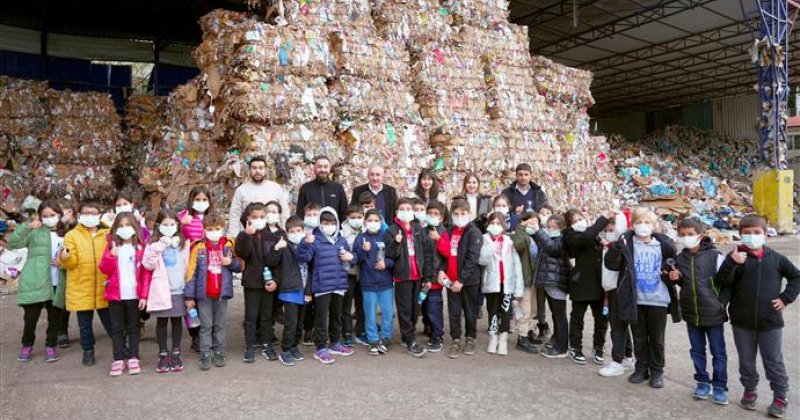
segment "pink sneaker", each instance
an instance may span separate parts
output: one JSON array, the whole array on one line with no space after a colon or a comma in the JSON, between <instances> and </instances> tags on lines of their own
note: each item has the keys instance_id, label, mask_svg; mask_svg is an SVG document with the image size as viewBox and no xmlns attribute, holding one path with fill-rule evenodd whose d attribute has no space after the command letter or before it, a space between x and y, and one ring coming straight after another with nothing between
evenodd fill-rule
<instances>
[{"instance_id":1,"label":"pink sneaker","mask_svg":"<svg viewBox=\"0 0 800 420\"><path fill-rule=\"evenodd\" d=\"M111 364L110 376L114 377L122 375L125 366L125 362L121 360L116 360Z\"/></svg>"},{"instance_id":2,"label":"pink sneaker","mask_svg":"<svg viewBox=\"0 0 800 420\"><path fill-rule=\"evenodd\" d=\"M141 373L141 369L139 361L139 359L135 358L131 358L127 363L129 375L135 375Z\"/></svg>"}]
</instances>

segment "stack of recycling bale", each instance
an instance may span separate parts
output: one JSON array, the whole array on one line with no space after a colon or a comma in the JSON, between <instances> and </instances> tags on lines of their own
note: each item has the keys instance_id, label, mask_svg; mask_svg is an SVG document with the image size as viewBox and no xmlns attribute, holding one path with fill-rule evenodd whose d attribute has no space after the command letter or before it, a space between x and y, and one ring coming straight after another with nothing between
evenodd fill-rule
<instances>
[{"instance_id":1,"label":"stack of recycling bale","mask_svg":"<svg viewBox=\"0 0 800 420\"><path fill-rule=\"evenodd\" d=\"M126 138L121 148L121 159L114 172L116 184L141 203L144 191L139 183L140 171L146 160L148 147L151 142L160 137L165 115L166 97L143 94L139 94L130 97L127 102L123 119L123 130Z\"/></svg>"},{"instance_id":2,"label":"stack of recycling bale","mask_svg":"<svg viewBox=\"0 0 800 420\"><path fill-rule=\"evenodd\" d=\"M414 1L398 0L380 0L373 3L373 16L379 35L385 39L405 45L410 52L419 52L427 43L448 41L453 32L453 16L446 7L440 5L438 1L432 0L418 0Z\"/></svg>"}]
</instances>

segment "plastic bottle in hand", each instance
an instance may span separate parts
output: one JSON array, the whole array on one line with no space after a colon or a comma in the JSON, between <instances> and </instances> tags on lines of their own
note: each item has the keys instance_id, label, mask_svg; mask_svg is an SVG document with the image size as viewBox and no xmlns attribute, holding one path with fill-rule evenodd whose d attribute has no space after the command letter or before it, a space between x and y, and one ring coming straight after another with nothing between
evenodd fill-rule
<instances>
[{"instance_id":1,"label":"plastic bottle in hand","mask_svg":"<svg viewBox=\"0 0 800 420\"><path fill-rule=\"evenodd\" d=\"M196 308L192 306L185 315L185 322L187 329L196 328L200 326L200 321L198 313Z\"/></svg>"},{"instance_id":2,"label":"plastic bottle in hand","mask_svg":"<svg viewBox=\"0 0 800 420\"><path fill-rule=\"evenodd\" d=\"M516 321L518 321L524 318L526 314L524 309L520 303L520 302L516 300L512 300L512 302L513 314Z\"/></svg>"},{"instance_id":3,"label":"plastic bottle in hand","mask_svg":"<svg viewBox=\"0 0 800 420\"><path fill-rule=\"evenodd\" d=\"M377 242L376 244L378 248L378 255L377 260L380 264L380 262L385 262L385 243L383 242Z\"/></svg>"},{"instance_id":4,"label":"plastic bottle in hand","mask_svg":"<svg viewBox=\"0 0 800 420\"><path fill-rule=\"evenodd\" d=\"M528 202L527 200L527 205L525 211L528 212L534 212L533 205L532 207L533 202L529 200Z\"/></svg>"},{"instance_id":5,"label":"plastic bottle in hand","mask_svg":"<svg viewBox=\"0 0 800 420\"><path fill-rule=\"evenodd\" d=\"M351 266L349 262L343 261L342 262L342 266L343 270L348 271L350 270ZM341 247L339 251L339 257L344 256L347 251L342 247Z\"/></svg>"},{"instance_id":6,"label":"plastic bottle in hand","mask_svg":"<svg viewBox=\"0 0 800 420\"><path fill-rule=\"evenodd\" d=\"M263 270L263 279L265 284L268 283L273 280L273 276L269 267L265 266Z\"/></svg>"},{"instance_id":7,"label":"plastic bottle in hand","mask_svg":"<svg viewBox=\"0 0 800 420\"><path fill-rule=\"evenodd\" d=\"M421 304L426 300L428 292L429 292L430 288L431 287L430 282L425 282L427 283L424 283L419 293L418 298L418 303Z\"/></svg>"}]
</instances>

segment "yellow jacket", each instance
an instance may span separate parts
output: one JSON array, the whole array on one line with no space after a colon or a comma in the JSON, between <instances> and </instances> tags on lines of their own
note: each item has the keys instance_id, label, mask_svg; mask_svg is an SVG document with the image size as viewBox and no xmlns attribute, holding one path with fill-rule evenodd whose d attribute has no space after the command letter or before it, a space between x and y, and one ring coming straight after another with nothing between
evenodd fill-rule
<instances>
[{"instance_id":1,"label":"yellow jacket","mask_svg":"<svg viewBox=\"0 0 800 420\"><path fill-rule=\"evenodd\" d=\"M70 252L68 258L60 262L61 266L67 270L66 281L66 310L71 311L80 311L101 309L107 307L108 303L103 297L107 277L97 268L107 245L108 229L99 229L93 237L88 229L81 225L78 226L66 234L64 240L64 248Z\"/></svg>"}]
</instances>

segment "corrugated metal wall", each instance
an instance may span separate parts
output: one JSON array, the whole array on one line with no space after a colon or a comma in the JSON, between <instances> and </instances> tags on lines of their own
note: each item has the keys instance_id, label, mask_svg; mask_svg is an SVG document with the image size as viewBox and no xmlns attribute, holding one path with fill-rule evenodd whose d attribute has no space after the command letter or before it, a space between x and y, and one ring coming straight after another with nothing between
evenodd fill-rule
<instances>
[{"instance_id":1,"label":"corrugated metal wall","mask_svg":"<svg viewBox=\"0 0 800 420\"><path fill-rule=\"evenodd\" d=\"M736 138L758 139L759 135L757 128L757 120L760 115L760 108L757 94L751 94L749 95L721 98L713 100L713 127L714 131L721 132Z\"/></svg>"}]
</instances>

